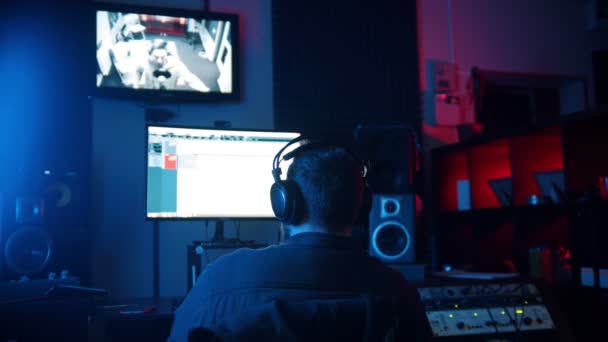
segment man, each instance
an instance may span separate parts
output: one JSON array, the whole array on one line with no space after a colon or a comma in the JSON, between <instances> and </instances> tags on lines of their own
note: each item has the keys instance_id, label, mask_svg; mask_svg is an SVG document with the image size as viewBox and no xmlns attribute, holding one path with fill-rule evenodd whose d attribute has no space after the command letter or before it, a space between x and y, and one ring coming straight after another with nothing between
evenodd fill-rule
<instances>
[{"instance_id":1,"label":"man","mask_svg":"<svg viewBox=\"0 0 608 342\"><path fill-rule=\"evenodd\" d=\"M296 215L286 220L284 211L277 215L280 220L287 223L284 227L287 237L281 244L258 250L240 249L219 259L207 267L176 313L170 341L185 341L189 330L197 326L208 327L213 330L248 329L266 330L262 335L258 331L227 340L255 340L263 336L263 340L289 340L304 333L324 333L313 330L309 323L325 314L309 310L322 307L319 301L311 305L290 305L319 299L344 298L367 294L375 296L398 297L405 298L403 310L409 313L408 324L418 330L409 332L414 340L428 340L428 326L415 289L407 283L400 274L368 255L351 236L353 225L363 204L364 190L363 168L359 160L344 148L328 146L313 148L299 148L288 170L286 182L296 186L287 196L298 196ZM273 172L277 181L274 186L291 188L279 180L280 151ZM352 320L346 328L360 337L362 327ZM285 208L284 203L272 203L275 214ZM332 306L325 313L343 311ZM280 200L284 197L279 195L271 201ZM305 322L294 322L293 317L300 320Z\"/></svg>"},{"instance_id":2,"label":"man","mask_svg":"<svg viewBox=\"0 0 608 342\"><path fill-rule=\"evenodd\" d=\"M192 73L182 61L175 55L169 51L168 42L162 39L155 39L152 43L149 49L149 59L139 70L141 76L138 86L148 89L176 89L178 82L182 82L193 90L201 92L209 92L210 90L196 75Z\"/></svg>"},{"instance_id":3,"label":"man","mask_svg":"<svg viewBox=\"0 0 608 342\"><path fill-rule=\"evenodd\" d=\"M122 22L122 27L116 36L116 42L110 47L110 56L117 72L121 79L123 85L129 87L139 88L140 77L143 69L140 65L142 60L148 59L148 47L149 41L145 39L145 26L141 25L139 15L135 14L126 14L118 20Z\"/></svg>"}]
</instances>

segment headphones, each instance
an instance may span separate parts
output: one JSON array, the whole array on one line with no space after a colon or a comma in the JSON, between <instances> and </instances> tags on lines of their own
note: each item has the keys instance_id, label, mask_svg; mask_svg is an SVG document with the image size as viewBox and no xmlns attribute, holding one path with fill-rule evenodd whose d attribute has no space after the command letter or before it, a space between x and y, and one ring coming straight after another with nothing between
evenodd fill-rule
<instances>
[{"instance_id":1,"label":"headphones","mask_svg":"<svg viewBox=\"0 0 608 342\"><path fill-rule=\"evenodd\" d=\"M323 141L311 141L303 135L300 136L290 141L282 148L278 151L273 160L273 166L272 173L274 182L270 190L271 205L276 218L281 222L287 225L292 225L297 223L301 218L304 206L302 194L297 183L291 179L281 180L282 171L280 167L281 161L286 161L292 159L297 155L307 151L328 147L337 147L342 148L357 162L361 165L361 173L363 180L364 187L362 204L357 219L359 221L366 217L371 208L372 196L366 181L368 166L366 162L360 158L349 149L338 144L334 144ZM292 151L283 155L283 153L289 146L308 139L308 142L303 144Z\"/></svg>"}]
</instances>

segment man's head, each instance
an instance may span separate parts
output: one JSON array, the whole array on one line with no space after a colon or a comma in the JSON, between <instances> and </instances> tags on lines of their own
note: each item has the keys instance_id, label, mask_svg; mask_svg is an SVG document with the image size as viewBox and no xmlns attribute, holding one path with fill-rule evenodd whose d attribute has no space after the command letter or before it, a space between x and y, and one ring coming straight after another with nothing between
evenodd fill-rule
<instances>
[{"instance_id":1,"label":"man's head","mask_svg":"<svg viewBox=\"0 0 608 342\"><path fill-rule=\"evenodd\" d=\"M168 59L169 53L166 40L158 39L153 41L149 51L150 63L156 68L162 68L168 63Z\"/></svg>"},{"instance_id":2,"label":"man's head","mask_svg":"<svg viewBox=\"0 0 608 342\"><path fill-rule=\"evenodd\" d=\"M336 234L346 233L355 221L362 205L364 188L363 167L361 161L356 159L346 148L328 146L307 150L296 154L287 172L287 179L294 182L299 190L303 204L300 213L300 220L291 227L296 229L300 226L312 227Z\"/></svg>"}]
</instances>

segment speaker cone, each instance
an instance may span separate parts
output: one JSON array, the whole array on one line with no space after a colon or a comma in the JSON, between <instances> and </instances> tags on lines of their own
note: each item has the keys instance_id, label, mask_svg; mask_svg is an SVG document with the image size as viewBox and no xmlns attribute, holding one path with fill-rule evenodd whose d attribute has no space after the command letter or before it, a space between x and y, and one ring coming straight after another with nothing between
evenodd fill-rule
<instances>
[{"instance_id":1,"label":"speaker cone","mask_svg":"<svg viewBox=\"0 0 608 342\"><path fill-rule=\"evenodd\" d=\"M25 226L15 231L7 240L5 247L5 260L10 270L21 275L30 275L42 272L49 262L52 254L52 242L48 234L42 228L34 226Z\"/></svg>"},{"instance_id":2,"label":"speaker cone","mask_svg":"<svg viewBox=\"0 0 608 342\"><path fill-rule=\"evenodd\" d=\"M386 221L379 225L375 230L373 234L371 244L374 251L377 254L381 257L388 260L393 260L401 258L408 251L410 244L410 235L407 229L400 223L396 221Z\"/></svg>"}]
</instances>

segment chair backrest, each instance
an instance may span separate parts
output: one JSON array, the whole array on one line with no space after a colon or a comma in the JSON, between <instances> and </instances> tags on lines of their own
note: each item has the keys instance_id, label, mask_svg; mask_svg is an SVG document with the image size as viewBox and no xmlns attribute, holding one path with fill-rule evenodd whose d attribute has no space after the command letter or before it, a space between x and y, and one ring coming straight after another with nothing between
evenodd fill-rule
<instances>
[{"instance_id":1,"label":"chair backrest","mask_svg":"<svg viewBox=\"0 0 608 342\"><path fill-rule=\"evenodd\" d=\"M248 309L230 317L212 327L192 329L189 335L189 342L232 341L397 341L403 340L414 341L428 341L425 326L420 326L419 317L411 317L414 311L407 308L413 304L398 298L389 298L364 295L352 298L288 301L278 300Z\"/></svg>"}]
</instances>

